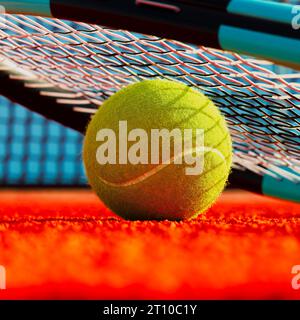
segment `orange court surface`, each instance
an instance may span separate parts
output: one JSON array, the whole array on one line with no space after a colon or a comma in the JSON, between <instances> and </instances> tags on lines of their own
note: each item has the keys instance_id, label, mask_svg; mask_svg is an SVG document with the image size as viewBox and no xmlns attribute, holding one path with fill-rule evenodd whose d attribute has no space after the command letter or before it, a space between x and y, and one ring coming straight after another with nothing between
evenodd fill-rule
<instances>
[{"instance_id":1,"label":"orange court surface","mask_svg":"<svg viewBox=\"0 0 300 320\"><path fill-rule=\"evenodd\" d=\"M239 191L226 191L208 212L191 221L173 222L138 221L134 222L125 221L108 211L91 191L78 189L72 190L22 190L4 190L0 192L0 259L6 270L7 290L0 290L0 298L19 299L162 299L300 299L300 290L294 290L291 285L293 276L291 272L292 266L300 264L300 205Z\"/></svg>"}]
</instances>

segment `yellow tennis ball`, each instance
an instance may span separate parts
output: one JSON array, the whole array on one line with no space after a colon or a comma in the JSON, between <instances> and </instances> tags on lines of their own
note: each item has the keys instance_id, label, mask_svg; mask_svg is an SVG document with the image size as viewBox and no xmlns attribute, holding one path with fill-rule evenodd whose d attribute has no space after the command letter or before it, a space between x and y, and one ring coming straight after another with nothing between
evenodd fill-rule
<instances>
[{"instance_id":1,"label":"yellow tennis ball","mask_svg":"<svg viewBox=\"0 0 300 320\"><path fill-rule=\"evenodd\" d=\"M132 220L160 219L178 220L194 217L203 212L213 204L224 188L230 171L232 156L232 145L230 135L224 119L216 106L202 93L179 82L158 79L138 82L125 87L105 101L93 117L87 128L83 150L83 159L89 183L103 202L113 211L122 217Z\"/></svg>"}]
</instances>

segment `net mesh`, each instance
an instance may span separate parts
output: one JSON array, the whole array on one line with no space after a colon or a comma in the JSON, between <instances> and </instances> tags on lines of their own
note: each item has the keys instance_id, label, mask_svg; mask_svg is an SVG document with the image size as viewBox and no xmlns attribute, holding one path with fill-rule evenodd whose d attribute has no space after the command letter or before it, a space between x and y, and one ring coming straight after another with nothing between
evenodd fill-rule
<instances>
[{"instance_id":1,"label":"net mesh","mask_svg":"<svg viewBox=\"0 0 300 320\"><path fill-rule=\"evenodd\" d=\"M277 178L286 177L296 183L300 183L300 72L277 66L269 62L209 48L196 46L176 41L119 30L113 30L94 25L59 20L17 15L6 15L0 25L0 41L1 55L11 59L22 68L33 73L43 80L61 88L80 93L85 101L100 105L105 99L125 85L135 81L159 77L183 82L202 91L211 98L227 118L234 144L234 166L240 169L246 168L260 174L267 173ZM80 161L80 136L71 132L71 140L65 138L71 131L64 129L54 129L61 130L58 144L61 150L55 161L59 172L64 169L59 168L68 157L64 152L76 144L76 156L71 159L78 171L68 179L56 179L56 184L69 182L76 184L84 183L81 165L77 165ZM15 136L14 130L17 120L19 107L9 105L10 119L0 121L8 128L3 129ZM25 125L32 126L35 121L44 121L48 128L41 134L45 147L50 143L49 133L53 130L50 123L40 117L32 116L34 120L27 121ZM42 166L40 172L36 177L39 184L47 183ZM35 158L34 154L28 149L23 152L24 159ZM4 162L11 161L11 148L7 148ZM23 175L18 182L25 183L29 180ZM28 141L36 138L27 134L23 138ZM44 155L39 161L44 161L48 157ZM4 143L10 145L12 137Z\"/></svg>"},{"instance_id":2,"label":"net mesh","mask_svg":"<svg viewBox=\"0 0 300 320\"><path fill-rule=\"evenodd\" d=\"M11 185L36 185L55 186L59 185L70 186L79 186L85 184L85 177L82 166L81 159L81 153L82 137L80 134L48 120L2 98L0 100L0 184L4 186Z\"/></svg>"}]
</instances>

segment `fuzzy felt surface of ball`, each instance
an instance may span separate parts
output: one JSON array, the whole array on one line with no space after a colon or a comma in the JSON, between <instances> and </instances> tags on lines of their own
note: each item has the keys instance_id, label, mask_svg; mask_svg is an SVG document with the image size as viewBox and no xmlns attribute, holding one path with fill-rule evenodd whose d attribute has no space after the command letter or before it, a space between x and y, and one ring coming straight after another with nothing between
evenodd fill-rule
<instances>
[{"instance_id":1,"label":"fuzzy felt surface of ball","mask_svg":"<svg viewBox=\"0 0 300 320\"><path fill-rule=\"evenodd\" d=\"M142 81L131 84L117 92L105 101L93 117L88 126L84 140L83 157L85 170L90 184L101 200L114 212L125 219L134 220L174 220L189 219L205 212L216 200L226 185L232 162L232 144L230 134L224 118L211 100L199 91L179 82L160 79Z\"/></svg>"}]
</instances>

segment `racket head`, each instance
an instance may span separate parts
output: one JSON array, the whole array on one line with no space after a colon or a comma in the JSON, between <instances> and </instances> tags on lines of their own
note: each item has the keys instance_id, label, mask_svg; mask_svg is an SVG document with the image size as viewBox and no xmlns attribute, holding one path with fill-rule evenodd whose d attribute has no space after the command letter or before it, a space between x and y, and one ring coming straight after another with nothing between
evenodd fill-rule
<instances>
[{"instance_id":1,"label":"racket head","mask_svg":"<svg viewBox=\"0 0 300 320\"><path fill-rule=\"evenodd\" d=\"M262 179L267 176L278 181L289 181L297 188L299 182L300 154L299 104L300 98L300 74L295 70L280 67L270 62L223 51L184 43L153 36L105 28L97 25L21 15L6 15L6 28L2 29L0 39L3 50L1 54L1 93L9 98L66 126L83 133L90 117L106 98L130 83L145 79L164 78L182 82L203 92L212 99L226 117L232 135L234 148L234 170L239 176L233 183L242 186L248 173L252 173L258 179L256 184L262 186Z\"/></svg>"}]
</instances>

